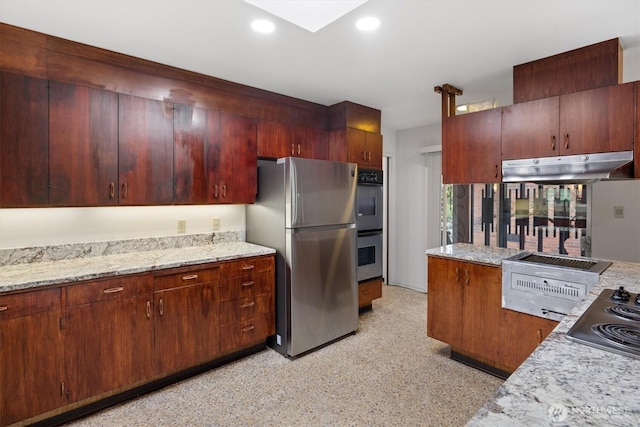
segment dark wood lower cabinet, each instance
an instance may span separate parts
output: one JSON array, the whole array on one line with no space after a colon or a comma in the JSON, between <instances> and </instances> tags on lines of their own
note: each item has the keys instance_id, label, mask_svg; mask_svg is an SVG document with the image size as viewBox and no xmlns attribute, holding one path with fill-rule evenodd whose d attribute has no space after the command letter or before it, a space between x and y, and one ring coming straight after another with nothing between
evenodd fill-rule
<instances>
[{"instance_id":1,"label":"dark wood lower cabinet","mask_svg":"<svg viewBox=\"0 0 640 427\"><path fill-rule=\"evenodd\" d=\"M219 351L219 307L216 289L219 278L219 266L205 269L193 270L185 270L165 276L156 277L154 285L155 348L154 357L158 373L169 373L213 359Z\"/></svg>"},{"instance_id":2,"label":"dark wood lower cabinet","mask_svg":"<svg viewBox=\"0 0 640 427\"><path fill-rule=\"evenodd\" d=\"M501 308L502 279L500 267L429 256L428 261L427 335L451 345L451 355L500 375L511 373L527 358L558 323L553 321Z\"/></svg>"},{"instance_id":3,"label":"dark wood lower cabinet","mask_svg":"<svg viewBox=\"0 0 640 427\"><path fill-rule=\"evenodd\" d=\"M63 288L66 300L63 322L65 358L65 394L70 404L84 399L135 384L153 375L153 365L148 362L152 356L153 330L150 295L152 281L150 275L136 275L126 277L79 284Z\"/></svg>"},{"instance_id":4,"label":"dark wood lower cabinet","mask_svg":"<svg viewBox=\"0 0 640 427\"><path fill-rule=\"evenodd\" d=\"M63 397L62 388L63 371L62 344L62 334L59 324L61 312L60 297L60 288L4 296L0 294L0 426L5 426L64 405L66 401Z\"/></svg>"},{"instance_id":5,"label":"dark wood lower cabinet","mask_svg":"<svg viewBox=\"0 0 640 427\"><path fill-rule=\"evenodd\" d=\"M378 299L382 297L382 278L378 278L358 283L358 304L360 308L371 306L373 300Z\"/></svg>"},{"instance_id":6,"label":"dark wood lower cabinet","mask_svg":"<svg viewBox=\"0 0 640 427\"><path fill-rule=\"evenodd\" d=\"M121 401L126 398L176 381L266 346L266 338L275 333L274 256L268 255L78 283L42 290L0 294L0 426L53 420L57 424Z\"/></svg>"}]
</instances>

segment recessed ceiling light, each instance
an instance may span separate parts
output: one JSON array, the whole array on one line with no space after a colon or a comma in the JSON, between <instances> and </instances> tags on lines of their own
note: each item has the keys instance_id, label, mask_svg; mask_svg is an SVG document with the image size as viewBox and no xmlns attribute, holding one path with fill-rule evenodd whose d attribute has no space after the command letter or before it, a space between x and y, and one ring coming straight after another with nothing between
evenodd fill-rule
<instances>
[{"instance_id":1,"label":"recessed ceiling light","mask_svg":"<svg viewBox=\"0 0 640 427\"><path fill-rule=\"evenodd\" d=\"M380 19L373 17L366 17L362 18L357 21L356 25L359 30L366 31L370 31L375 29L379 27L380 23Z\"/></svg>"},{"instance_id":2,"label":"recessed ceiling light","mask_svg":"<svg viewBox=\"0 0 640 427\"><path fill-rule=\"evenodd\" d=\"M257 32L262 33L270 33L274 31L275 30L275 26L271 21L265 20L256 20L251 23L251 25L252 29Z\"/></svg>"}]
</instances>

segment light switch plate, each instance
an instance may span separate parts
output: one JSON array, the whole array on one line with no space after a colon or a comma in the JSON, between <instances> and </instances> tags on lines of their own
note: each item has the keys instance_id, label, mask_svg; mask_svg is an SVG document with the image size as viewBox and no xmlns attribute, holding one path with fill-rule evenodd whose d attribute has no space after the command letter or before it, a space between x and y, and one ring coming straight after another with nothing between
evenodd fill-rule
<instances>
[{"instance_id":1,"label":"light switch plate","mask_svg":"<svg viewBox=\"0 0 640 427\"><path fill-rule=\"evenodd\" d=\"M184 219L179 219L177 223L177 225L178 231L177 229L178 234L182 234L186 233L186 220Z\"/></svg>"}]
</instances>

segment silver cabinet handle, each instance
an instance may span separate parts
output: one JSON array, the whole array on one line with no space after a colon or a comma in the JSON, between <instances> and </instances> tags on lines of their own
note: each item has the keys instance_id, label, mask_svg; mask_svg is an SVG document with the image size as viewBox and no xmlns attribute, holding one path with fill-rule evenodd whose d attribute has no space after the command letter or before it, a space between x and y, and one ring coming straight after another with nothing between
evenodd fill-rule
<instances>
[{"instance_id":1,"label":"silver cabinet handle","mask_svg":"<svg viewBox=\"0 0 640 427\"><path fill-rule=\"evenodd\" d=\"M123 291L124 288L122 287L115 287L111 288L105 289L103 291L104 294L117 293Z\"/></svg>"},{"instance_id":2,"label":"silver cabinet handle","mask_svg":"<svg viewBox=\"0 0 640 427\"><path fill-rule=\"evenodd\" d=\"M191 275L184 276L183 275L182 280L193 280L198 278L198 274L193 274Z\"/></svg>"}]
</instances>

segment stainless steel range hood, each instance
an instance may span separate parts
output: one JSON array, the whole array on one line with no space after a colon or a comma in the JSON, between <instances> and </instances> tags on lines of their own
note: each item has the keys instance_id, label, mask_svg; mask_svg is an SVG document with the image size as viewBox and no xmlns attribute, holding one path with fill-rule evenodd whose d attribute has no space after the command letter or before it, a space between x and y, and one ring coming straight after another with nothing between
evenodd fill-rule
<instances>
[{"instance_id":1,"label":"stainless steel range hood","mask_svg":"<svg viewBox=\"0 0 640 427\"><path fill-rule=\"evenodd\" d=\"M552 183L587 183L601 180L614 179L628 179L633 177L633 151L625 151L621 152L597 153L590 154L537 158L512 160L503 160L502 165L503 182L529 182Z\"/></svg>"}]
</instances>

